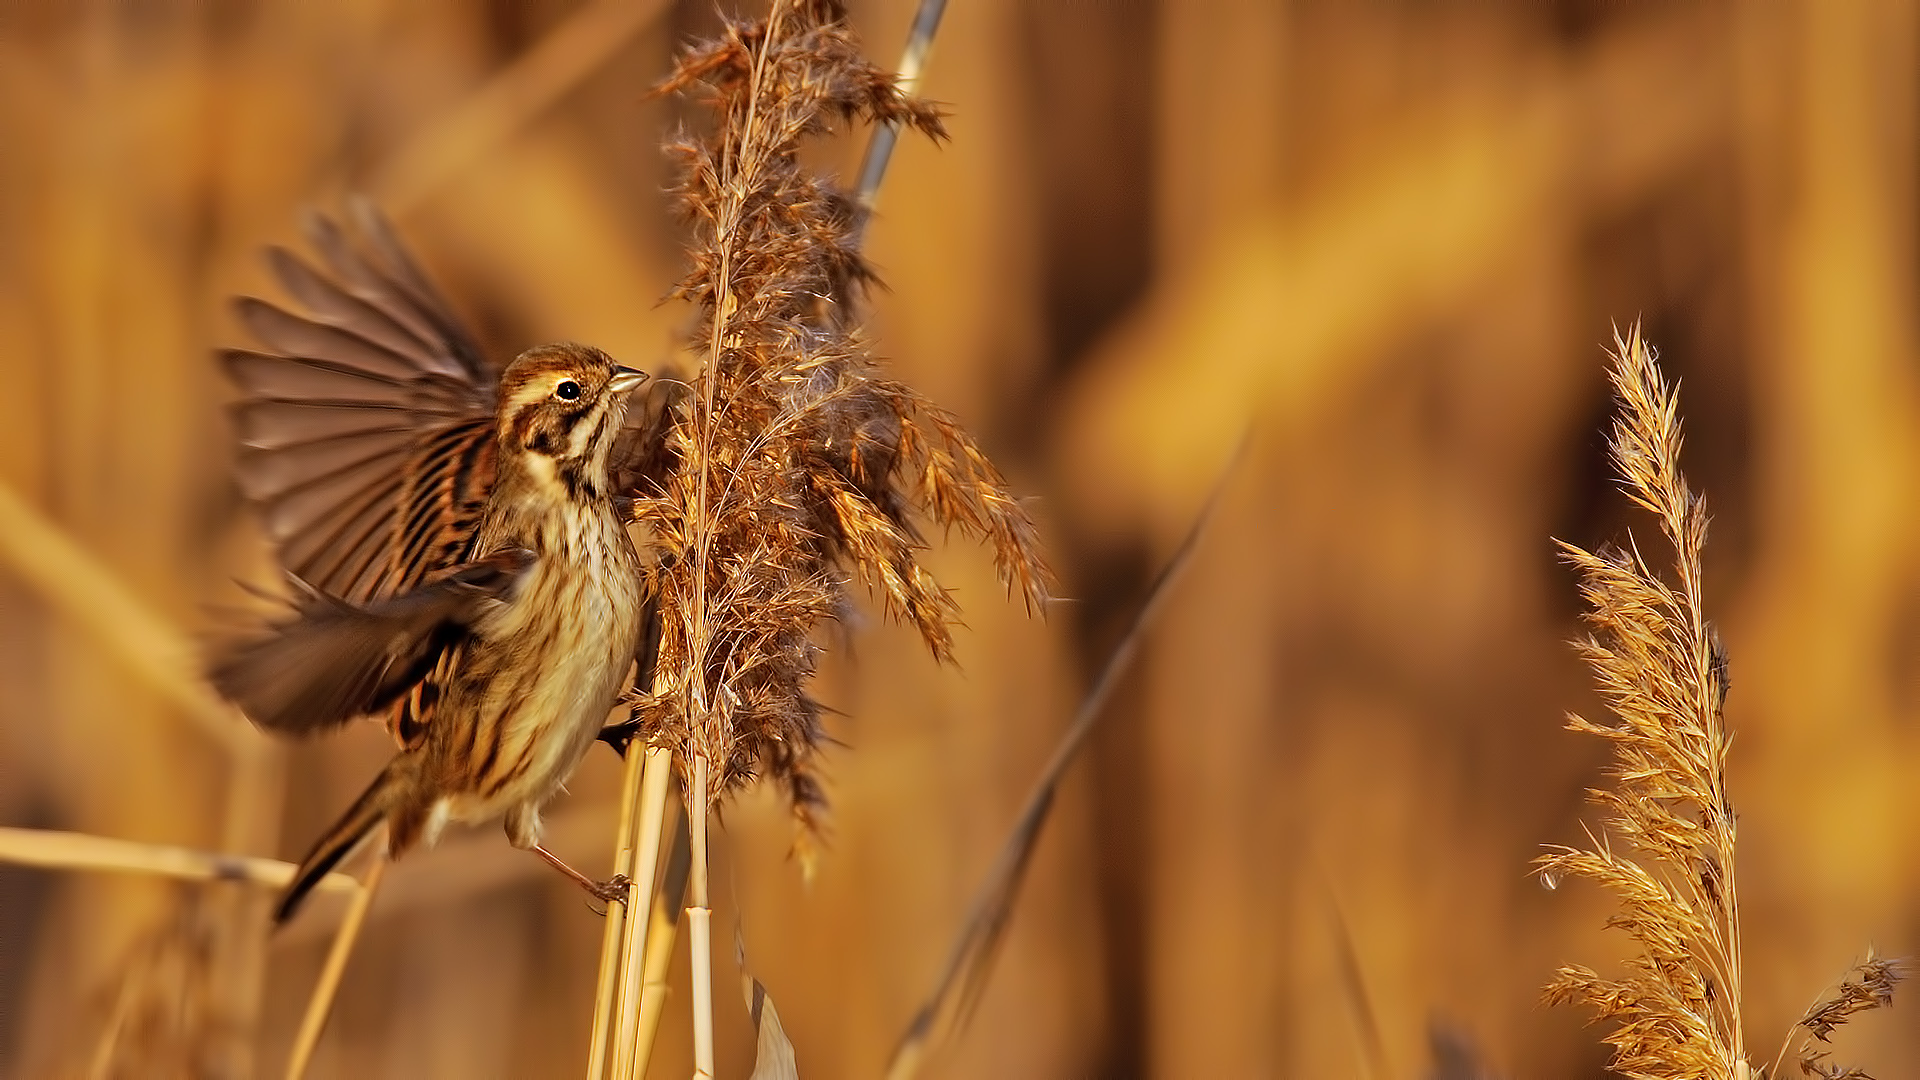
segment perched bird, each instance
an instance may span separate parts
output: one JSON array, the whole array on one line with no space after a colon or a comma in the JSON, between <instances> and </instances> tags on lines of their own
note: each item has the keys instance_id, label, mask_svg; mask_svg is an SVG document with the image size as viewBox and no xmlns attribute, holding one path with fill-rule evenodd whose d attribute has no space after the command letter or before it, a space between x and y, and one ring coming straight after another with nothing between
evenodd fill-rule
<instances>
[{"instance_id":1,"label":"perched bird","mask_svg":"<svg viewBox=\"0 0 1920 1080\"><path fill-rule=\"evenodd\" d=\"M269 257L287 289L315 314L303 318L252 298L238 301L240 317L271 351L227 350L221 357L244 397L236 407L241 489L258 506L288 574L307 591L292 617L229 650L210 669L215 687L265 730L304 735L386 711L401 751L304 859L276 912L285 921L320 878L383 823L391 857L433 839L447 821L476 822L502 816L513 846L533 850L598 896L623 895L624 882L596 883L540 847L540 812L600 734L647 641L640 566L618 504L651 466L657 437L623 424L628 394L646 377L590 347L563 343L531 349L497 372L487 364L451 311L370 207L359 205L359 246L327 220L315 217L309 232L334 276L330 279L279 248Z\"/></svg>"}]
</instances>

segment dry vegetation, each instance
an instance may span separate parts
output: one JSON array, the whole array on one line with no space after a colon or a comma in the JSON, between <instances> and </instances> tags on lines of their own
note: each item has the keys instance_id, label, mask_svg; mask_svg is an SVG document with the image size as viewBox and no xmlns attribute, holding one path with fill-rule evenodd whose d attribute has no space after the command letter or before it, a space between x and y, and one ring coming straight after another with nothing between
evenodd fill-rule
<instances>
[{"instance_id":1,"label":"dry vegetation","mask_svg":"<svg viewBox=\"0 0 1920 1080\"><path fill-rule=\"evenodd\" d=\"M1673 587L1650 566L1636 541L1594 552L1563 542L1564 557L1579 571L1592 634L1577 644L1618 724L1600 724L1574 714L1569 729L1603 738L1615 747L1610 786L1591 790L1590 797L1608 812L1604 835L1585 848L1562 848L1537 860L1544 881L1554 885L1569 875L1592 879L1614 895L1620 908L1607 924L1628 934L1637 948L1622 978L1608 978L1583 965L1563 966L1546 991L1549 1003L1582 1003L1608 1024L1614 1071L1643 1080L1741 1078L1767 1074L1749 1057L1743 1024L1742 937L1735 853L1738 816L1730 790L1732 733L1725 720L1731 661L1703 606L1704 557L1709 518L1704 497L1691 490L1679 466L1683 432L1678 404L1637 324L1624 340L1616 335L1611 376L1622 411L1613 428L1609 452L1630 501L1654 516L1675 557ZM1806 1075L1867 1077L1866 1072L1827 1065L1823 1043L1856 1013L1890 1005L1901 965L1872 957L1798 1022L1799 1064Z\"/></svg>"},{"instance_id":2,"label":"dry vegetation","mask_svg":"<svg viewBox=\"0 0 1920 1080\"><path fill-rule=\"evenodd\" d=\"M711 833L715 987L734 987L731 941L745 942L756 984L715 991L718 1075L747 1075L772 999L805 1076L876 1076L923 1004L1071 714L1250 426L1258 432L1111 713L1061 787L968 1031L921 1059L929 1076L1600 1076L1634 1017L1691 1007L1708 1069L1834 1070L1823 1038L1848 1016L1840 1059L1885 1079L1920 1070L1920 1025L1880 1011L1897 957L1920 951L1920 794L1911 732L1920 713L1920 380L1915 379L1916 14L1908 4L1352 4L1326 0L954 5L919 91L941 107L951 142L906 138L860 248L888 281L845 323L798 294L845 289L840 210L803 229L805 281L726 308L729 268L697 262L688 305L654 302L687 267L663 133L704 135L736 69L714 52L718 102L651 92L691 39L724 36L711 3L574 1L0 6L0 367L10 411L0 448L0 824L171 846L128 874L123 853L53 838L72 871L0 866L0 1075L116 1074L115 1059L210 1075L273 1074L284 1060L352 886L331 887L304 922L262 945L268 856L297 852L389 752L378 729L290 751L257 739L192 681L197 633L269 566L230 482L215 346L240 340L224 298L272 291L259 247L293 240L299 207L365 191L385 207L495 356L557 336L592 342L638 367L700 369L687 338L743 350L757 409L851 427L903 420L899 490L914 497L942 452L966 489L1003 490L899 384L950 411L1037 509L1068 603L1031 620L974 543L912 545L886 511L801 537L767 588L844 586L846 637L782 638L818 714L777 682L751 732L825 736L804 760L833 807L810 884L791 861L792 801L767 784L739 792ZM1691 795L1641 835L1681 861L1663 887L1696 913L1678 966L1649 921L1663 999L1605 953L1611 898L1522 874L1542 846L1578 839L1601 748L1547 720L1583 698L1574 588L1541 539L1624 540L1630 525L1599 436L1609 405L1594 338L1637 313L1688 390L1688 473L1715 498L1713 557L1654 596L1712 609L1737 681L1723 719L1740 733L1724 777L1710 736L1681 761ZM347 971L313 1074L579 1076L587 1062L603 923L570 888L484 828L390 869ZM553 847L597 872L634 787L602 751L549 814ZM1568 986L1628 1011L1590 1029L1583 1009L1539 1007L1538 985L1569 956L1603 973ZM684 940L655 1058L659 1076L691 1070ZM1672 702L1719 715L1713 654L1689 628ZM850 5L867 58L888 66L912 13L895 3ZM850 513L851 456L798 472L839 479L793 495L796 514ZM703 738L692 682L656 702L655 734ZM857 141L807 142L794 177L854 175ZM929 662L922 627L946 622L945 596L965 604L950 667ZM1738 962L1732 934L1726 787L1739 807ZM1620 835L1592 846L1603 874L1648 856ZM993 527L995 507L960 500L960 521ZM1807 1005L1870 942L1882 951ZM1645 568L1589 563L1625 589ZM805 441L760 460L771 483ZM856 402L876 350L888 374Z\"/></svg>"}]
</instances>

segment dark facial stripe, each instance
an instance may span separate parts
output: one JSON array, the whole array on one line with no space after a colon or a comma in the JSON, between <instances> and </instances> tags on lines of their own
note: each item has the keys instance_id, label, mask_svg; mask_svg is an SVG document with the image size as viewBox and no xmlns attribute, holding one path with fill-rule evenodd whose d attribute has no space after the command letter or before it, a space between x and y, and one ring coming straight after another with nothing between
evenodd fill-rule
<instances>
[{"instance_id":1,"label":"dark facial stripe","mask_svg":"<svg viewBox=\"0 0 1920 1080\"><path fill-rule=\"evenodd\" d=\"M524 407L512 416L510 428L513 442L525 449L547 456L555 456L565 448L564 429L545 402L537 402Z\"/></svg>"},{"instance_id":2,"label":"dark facial stripe","mask_svg":"<svg viewBox=\"0 0 1920 1080\"><path fill-rule=\"evenodd\" d=\"M603 497L603 490L586 461L574 457L556 461L556 476L565 488L569 497L576 501L594 501Z\"/></svg>"}]
</instances>

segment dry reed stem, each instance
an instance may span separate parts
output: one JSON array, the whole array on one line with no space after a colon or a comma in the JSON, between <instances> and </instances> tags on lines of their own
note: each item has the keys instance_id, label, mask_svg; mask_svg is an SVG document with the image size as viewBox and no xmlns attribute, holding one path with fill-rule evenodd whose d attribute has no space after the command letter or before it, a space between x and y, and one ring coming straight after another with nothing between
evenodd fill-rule
<instances>
[{"instance_id":1,"label":"dry reed stem","mask_svg":"<svg viewBox=\"0 0 1920 1080\"><path fill-rule=\"evenodd\" d=\"M646 890L651 883L642 881L630 886L627 898L610 902L604 915L603 936L595 993L595 1009L590 1038L588 1080L601 1080L606 1076L618 998L617 973L634 889ZM613 873L633 878L636 808L639 801L646 756L644 746L629 743L624 757Z\"/></svg>"},{"instance_id":2,"label":"dry reed stem","mask_svg":"<svg viewBox=\"0 0 1920 1080\"><path fill-rule=\"evenodd\" d=\"M288 1080L300 1080L305 1074L318 1041L329 1017L347 963L356 944L367 913L388 864L384 856L376 855L363 883L349 905L312 992L291 1050L285 1075Z\"/></svg>"},{"instance_id":3,"label":"dry reed stem","mask_svg":"<svg viewBox=\"0 0 1920 1080\"><path fill-rule=\"evenodd\" d=\"M293 864L269 858L227 854L52 830L0 827L0 862L48 869L140 873L193 881L243 881L265 887L285 886L297 869ZM361 887L350 875L335 872L324 877L315 888L324 892L351 892Z\"/></svg>"},{"instance_id":4,"label":"dry reed stem","mask_svg":"<svg viewBox=\"0 0 1920 1080\"><path fill-rule=\"evenodd\" d=\"M1027 869L1064 774L1078 755L1145 640L1145 636L1190 563L1223 494L1245 455L1244 438L1184 538L1149 588L1147 595L1118 644L1114 647L1036 783L972 905L935 988L915 1014L890 1057L886 1073L888 1080L908 1080L917 1075L944 1017L951 1017L949 1035L962 1028L983 989Z\"/></svg>"},{"instance_id":5,"label":"dry reed stem","mask_svg":"<svg viewBox=\"0 0 1920 1080\"><path fill-rule=\"evenodd\" d=\"M251 1075L257 1072L253 1059L260 1010L267 978L267 956L270 895L261 890L228 886L218 898L224 907L218 923L224 930L220 945L214 987L222 999L215 1023L234 1033L231 1039L232 1075ZM284 806L285 751L263 738L231 758L222 825L221 850L234 853L269 849L277 836Z\"/></svg>"},{"instance_id":6,"label":"dry reed stem","mask_svg":"<svg viewBox=\"0 0 1920 1080\"><path fill-rule=\"evenodd\" d=\"M691 834L684 803L675 802L675 821L671 828L673 845L657 888L650 915L640 1007L640 1028L635 1040L635 1053L644 1073L665 1007L669 990L668 979L677 933L679 916L686 901L691 869Z\"/></svg>"},{"instance_id":7,"label":"dry reed stem","mask_svg":"<svg viewBox=\"0 0 1920 1080\"><path fill-rule=\"evenodd\" d=\"M199 676L198 651L170 621L151 608L120 576L4 484L0 484L0 553L55 609L118 657L121 663L223 750L228 765L218 847L231 858L269 846L277 830L282 802L283 751L255 734L230 707L209 692ZM228 908L216 947L214 992L223 999L209 1012L211 1025L235 1034L229 1041L233 1058L225 1067L250 1073L250 1049L265 972L265 951L256 928L265 915L258 897L242 891L223 899ZM106 861L94 864L96 869L141 869L183 878L197 875L156 868L148 857L161 849L153 848L144 856L105 838L91 850ZM116 859L143 864L111 866ZM178 868L178 858L161 857Z\"/></svg>"},{"instance_id":8,"label":"dry reed stem","mask_svg":"<svg viewBox=\"0 0 1920 1080\"><path fill-rule=\"evenodd\" d=\"M0 482L0 555L63 616L88 632L143 681L237 760L258 751L259 739L234 710L214 696L201 679L198 651L166 620L141 600L113 569L97 559L24 500L9 486Z\"/></svg>"},{"instance_id":9,"label":"dry reed stem","mask_svg":"<svg viewBox=\"0 0 1920 1080\"><path fill-rule=\"evenodd\" d=\"M635 757L644 760L633 833L623 830L620 841L630 868L623 871L632 879L628 895L648 898L640 917L624 903L616 962L612 970L602 966L601 983L612 983L614 1007L609 1019L612 1042L612 1067L614 1080L630 1080L646 1072L646 1060L638 1045L646 954L649 948L651 899L657 870L662 823L670 792L673 768L670 752L660 747L644 746L636 739L628 745L629 770ZM595 1042L604 1037L596 1025Z\"/></svg>"},{"instance_id":10,"label":"dry reed stem","mask_svg":"<svg viewBox=\"0 0 1920 1080\"><path fill-rule=\"evenodd\" d=\"M818 706L806 691L815 663L814 629L841 613L846 580L855 575L880 594L889 612L916 625L936 659L949 659L957 605L919 564L913 510L990 542L1007 586L1019 587L1031 610L1045 605L1048 580L1031 524L997 471L956 421L901 384L881 379L868 351L835 311L875 276L856 249L862 212L854 200L799 164L800 143L840 118L909 125L941 137L938 111L900 92L894 77L861 57L835 0L774 0L764 21L727 21L719 38L688 50L662 90L705 90L718 120L710 132L673 147L681 162L680 203L693 225L690 272L676 290L698 309L700 369L668 432L667 447L680 463L659 491L635 503L659 556L648 576L662 615L658 675L639 709L647 742L670 747L689 789L692 864L689 921L697 1076L713 1068L706 827L713 803L764 770L784 784L805 845L825 803L811 763L822 737Z\"/></svg>"},{"instance_id":11,"label":"dry reed stem","mask_svg":"<svg viewBox=\"0 0 1920 1080\"><path fill-rule=\"evenodd\" d=\"M137 596L116 571L93 556L4 484L0 484L0 555L61 614L88 634L223 750L229 769L222 807L220 845L228 856L219 858L149 845L144 852L125 842L66 834L50 845L16 838L12 847L61 858L60 850L91 840L85 856L95 869L134 869L180 877L204 877L252 876L249 870L274 864L239 859L242 853L269 844L279 818L284 753L257 736L230 707L216 698L199 677L198 650L168 621ZM217 953L226 998L219 1021L243 1032L232 1044L243 1060L257 1014L258 987L265 979L265 954L254 928L257 922L247 897L235 897Z\"/></svg>"},{"instance_id":12,"label":"dry reed stem","mask_svg":"<svg viewBox=\"0 0 1920 1080\"><path fill-rule=\"evenodd\" d=\"M896 85L902 93L911 94L917 90L922 70L929 55L946 5L944 0L921 0L897 69ZM856 200L869 216L876 207L879 189L898 139L899 127L896 123L882 121L873 131L859 171Z\"/></svg>"},{"instance_id":13,"label":"dry reed stem","mask_svg":"<svg viewBox=\"0 0 1920 1080\"><path fill-rule=\"evenodd\" d=\"M465 99L453 112L410 141L384 166L370 186L379 201L395 216L404 215L537 117L610 60L631 38L659 17L667 5L661 0L603 0L575 13Z\"/></svg>"},{"instance_id":14,"label":"dry reed stem","mask_svg":"<svg viewBox=\"0 0 1920 1080\"><path fill-rule=\"evenodd\" d=\"M130 979L122 979L109 1018L91 1057L86 1075L92 1080L104 1080L109 1077L120 1045L121 1035L130 1014L134 1011L139 990L137 982Z\"/></svg>"},{"instance_id":15,"label":"dry reed stem","mask_svg":"<svg viewBox=\"0 0 1920 1080\"><path fill-rule=\"evenodd\" d=\"M1377 1015L1348 923L1329 879L1326 895L1331 937L1336 948L1337 965L1342 995L1353 1023L1360 1080L1376 1080L1394 1075L1390 1069Z\"/></svg>"},{"instance_id":16,"label":"dry reed stem","mask_svg":"<svg viewBox=\"0 0 1920 1080\"><path fill-rule=\"evenodd\" d=\"M712 1004L710 927L711 911L709 898L707 825L710 805L710 767L706 757L696 754L693 764L693 781L688 800L688 808L692 856L689 903L686 909L689 931L690 968L691 972L695 1078L713 1078L715 1070Z\"/></svg>"},{"instance_id":17,"label":"dry reed stem","mask_svg":"<svg viewBox=\"0 0 1920 1080\"><path fill-rule=\"evenodd\" d=\"M90 635L221 749L228 762L219 846L232 857L270 846L279 821L284 753L252 731L229 706L211 694L199 675L198 651L175 626L141 599L116 571L98 559L4 484L0 484L0 554L62 615ZM214 983L223 1000L212 1011L212 1024L237 1034L230 1041L234 1070L246 1072L265 967L265 953L256 927L265 914L256 897L238 893L225 900L229 907L215 951L220 976ZM140 857L123 848L106 858Z\"/></svg>"}]
</instances>

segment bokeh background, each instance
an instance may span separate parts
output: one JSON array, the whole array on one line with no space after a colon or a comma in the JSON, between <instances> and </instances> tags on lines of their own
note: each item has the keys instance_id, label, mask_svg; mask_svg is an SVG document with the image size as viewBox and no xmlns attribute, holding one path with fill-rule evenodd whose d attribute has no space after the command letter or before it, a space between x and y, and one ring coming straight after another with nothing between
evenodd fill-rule
<instances>
[{"instance_id":1,"label":"bokeh background","mask_svg":"<svg viewBox=\"0 0 1920 1080\"><path fill-rule=\"evenodd\" d=\"M1865 949L1920 950L1920 418L1915 309L1918 8L1902 2L970 1L949 11L923 89L952 109L950 145L903 144L869 242L887 282L868 323L897 372L964 417L1035 505L1068 597L1041 622L1005 602L984 553L959 544L932 557L968 610L959 671L935 669L913 637L871 619L827 660L833 829L811 886L801 880L778 801L751 794L727 809L716 855L722 1076L750 1070L751 1036L725 960L735 919L810 1077L873 1077L937 973L974 889L1087 684L1244 437L1248 447L1187 577L1058 804L973 1026L932 1063L948 1077L1357 1077L1602 1075L1605 1055L1582 1012L1537 1004L1556 962L1613 963L1606 900L1581 884L1545 891L1526 869L1543 844L1578 842L1605 749L1559 728L1561 713L1595 705L1564 640L1579 631L1574 585L1548 541L1654 540L1607 477L1602 343L1637 318L1683 385L1688 469L1715 511L1706 588L1731 653L1749 1042L1764 1049ZM366 191L385 207L497 356L561 336L595 343L644 368L672 362L686 310L657 302L680 271L660 143L686 107L647 96L681 39L714 26L707 0L278 3L0 4L0 823L296 857L387 754L375 724L318 745L276 746L195 697L193 651L271 562L227 475L226 389L208 350L243 340L224 298L275 292L257 252L297 240L298 209ZM0 866L0 1075L276 1074L341 904L325 900L266 944L245 889ZM315 1066L320 1076L571 1077L583 1069L599 923L575 891L486 827L390 873ZM589 869L608 859L619 766L598 753L550 816L557 848ZM1848 1028L1840 1056L1887 1077L1920 1073L1920 1002ZM852 5L872 56L897 56L911 12L893 0ZM657 1075L686 1075L685 993L670 1004ZM859 138L821 148L821 165L851 173Z\"/></svg>"}]
</instances>

